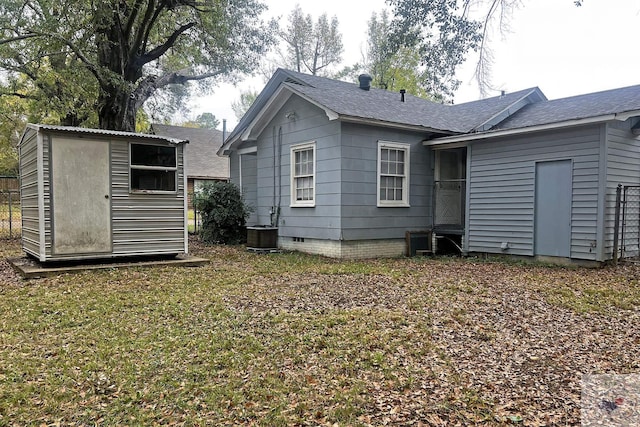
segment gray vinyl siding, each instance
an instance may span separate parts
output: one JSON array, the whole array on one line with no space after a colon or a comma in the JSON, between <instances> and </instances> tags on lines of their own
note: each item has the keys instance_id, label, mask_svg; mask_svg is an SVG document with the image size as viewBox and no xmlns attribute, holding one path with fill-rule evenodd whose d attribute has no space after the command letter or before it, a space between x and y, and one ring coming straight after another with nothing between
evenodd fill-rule
<instances>
[{"instance_id":1,"label":"gray vinyl siding","mask_svg":"<svg viewBox=\"0 0 640 427\"><path fill-rule=\"evenodd\" d=\"M19 151L20 185L22 228L21 232L23 249L28 253L34 256L39 256L39 241L40 237L39 224L38 159L37 135L35 131L28 129Z\"/></svg>"},{"instance_id":2,"label":"gray vinyl siding","mask_svg":"<svg viewBox=\"0 0 640 427\"><path fill-rule=\"evenodd\" d=\"M426 230L432 223L431 195L433 174L430 151L420 144L426 135L415 132L406 132L384 128L329 120L323 110L293 95L274 116L257 140L256 177L256 224L270 226L272 219L270 212L280 205L279 236L335 240L394 239L404 238L406 230ZM410 144L410 207L377 207L377 160L378 144L380 140ZM291 207L291 146L315 141L315 207ZM249 179L250 173L243 156L242 173L243 190L249 195L253 193L253 181ZM274 129L277 143L278 129L282 129L281 167L278 172L278 160L274 161ZM285 112L295 112L295 120L285 118ZM232 157L232 170L237 170L237 165Z\"/></svg>"},{"instance_id":3,"label":"gray vinyl siding","mask_svg":"<svg viewBox=\"0 0 640 427\"><path fill-rule=\"evenodd\" d=\"M640 185L640 140L631 133L632 122L629 120L625 122L612 122L607 125L607 144L606 148L607 162L606 187L606 205L604 227L605 250L604 255L605 259L612 259L615 215L616 188L618 184L627 185Z\"/></svg>"},{"instance_id":4,"label":"gray vinyl siding","mask_svg":"<svg viewBox=\"0 0 640 427\"><path fill-rule=\"evenodd\" d=\"M425 230L432 225L432 195L433 171L429 150L422 145L421 141L426 138L423 134L355 124L345 123L342 127L342 181L341 185L342 223L342 239L347 240L358 240L403 238L408 230ZM377 207L378 141L405 143L410 145L409 207Z\"/></svg>"},{"instance_id":5,"label":"gray vinyl siding","mask_svg":"<svg viewBox=\"0 0 640 427\"><path fill-rule=\"evenodd\" d=\"M254 225L258 224L257 213L257 154L244 154L240 156L235 150L230 155L230 161L231 181L240 187L245 203L251 210L249 218L247 220L247 225ZM242 167L240 167L240 158L241 156ZM242 173L242 179L240 179L240 173Z\"/></svg>"},{"instance_id":6,"label":"gray vinyl siding","mask_svg":"<svg viewBox=\"0 0 640 427\"><path fill-rule=\"evenodd\" d=\"M272 220L270 212L280 207L279 223L279 236L338 240L340 236L340 181L341 177L340 160L340 127L338 121L329 121L324 111L293 95L275 115L259 137L257 143L257 198L256 215L257 223L261 225L270 225ZM293 145L314 142L316 151L315 166L315 207L291 207L291 191L290 152ZM279 128L282 132L282 144L280 152L280 160L274 159L274 128L277 143ZM295 119L285 118L285 112L295 112ZM276 177L274 186L274 173Z\"/></svg>"},{"instance_id":7,"label":"gray vinyl siding","mask_svg":"<svg viewBox=\"0 0 640 427\"><path fill-rule=\"evenodd\" d=\"M597 237L600 129L598 125L567 130L558 130L519 137L507 138L492 142L482 141L474 143L471 148L470 168L468 172L469 192L468 225L467 237L469 252L503 253L500 246L504 241L509 243L508 254L534 256L535 170L536 162L571 159L572 163L571 258L595 260L597 255L592 245Z\"/></svg>"}]
</instances>

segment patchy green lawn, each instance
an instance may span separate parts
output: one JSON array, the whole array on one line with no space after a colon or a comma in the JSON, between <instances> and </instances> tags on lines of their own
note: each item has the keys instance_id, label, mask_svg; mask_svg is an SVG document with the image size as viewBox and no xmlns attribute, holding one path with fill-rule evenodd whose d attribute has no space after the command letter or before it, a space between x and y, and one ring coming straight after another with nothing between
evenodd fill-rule
<instances>
[{"instance_id":1,"label":"patchy green lawn","mask_svg":"<svg viewBox=\"0 0 640 427\"><path fill-rule=\"evenodd\" d=\"M2 261L0 283L0 425L238 425L451 425L490 424L553 425L580 424L580 376L593 373L638 373L640 366L640 269L636 265L592 270L470 260L424 258L344 262L297 254L255 255L236 247L204 247L192 243L193 253L212 259L206 267L109 270L23 282L17 279ZM18 242L0 241L0 258L19 255Z\"/></svg>"}]
</instances>

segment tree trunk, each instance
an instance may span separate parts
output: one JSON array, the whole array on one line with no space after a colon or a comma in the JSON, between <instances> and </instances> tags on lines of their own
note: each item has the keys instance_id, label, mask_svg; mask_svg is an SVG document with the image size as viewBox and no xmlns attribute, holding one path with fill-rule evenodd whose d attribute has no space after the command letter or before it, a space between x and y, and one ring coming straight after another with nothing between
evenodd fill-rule
<instances>
[{"instance_id":1,"label":"tree trunk","mask_svg":"<svg viewBox=\"0 0 640 427\"><path fill-rule=\"evenodd\" d=\"M103 129L131 132L135 132L136 116L136 111L135 100L131 94L125 92L119 88L115 87L111 87L108 91L102 91L98 101L99 127Z\"/></svg>"}]
</instances>

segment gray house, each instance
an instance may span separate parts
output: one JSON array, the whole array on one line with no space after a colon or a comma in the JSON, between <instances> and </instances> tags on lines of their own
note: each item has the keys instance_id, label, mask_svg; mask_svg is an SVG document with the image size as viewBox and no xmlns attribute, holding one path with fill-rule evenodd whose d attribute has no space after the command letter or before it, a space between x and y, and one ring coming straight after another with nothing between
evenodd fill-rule
<instances>
[{"instance_id":1,"label":"gray house","mask_svg":"<svg viewBox=\"0 0 640 427\"><path fill-rule=\"evenodd\" d=\"M186 204L183 154L184 140L142 134L82 128L28 124L19 144L19 157L22 221L22 247L25 252L41 261L57 261L149 255L174 255L188 252Z\"/></svg>"},{"instance_id":2,"label":"gray house","mask_svg":"<svg viewBox=\"0 0 640 427\"><path fill-rule=\"evenodd\" d=\"M494 253L603 262L612 258L615 191L616 185L640 185L640 141L637 137L640 119L640 86L632 87L549 101L537 87L460 105L446 105L370 87L370 79L362 78L359 85L278 69L219 152L230 156L232 180L240 185L247 201L256 208L250 223L278 227L279 247L343 258L397 256L406 252L406 233L429 231L436 241L452 242L465 253Z\"/></svg>"}]
</instances>

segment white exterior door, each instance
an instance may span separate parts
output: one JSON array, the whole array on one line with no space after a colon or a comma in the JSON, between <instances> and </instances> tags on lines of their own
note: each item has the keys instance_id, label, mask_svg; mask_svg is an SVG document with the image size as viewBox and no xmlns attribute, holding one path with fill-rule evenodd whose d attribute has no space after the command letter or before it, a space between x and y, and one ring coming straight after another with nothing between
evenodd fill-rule
<instances>
[{"instance_id":1,"label":"white exterior door","mask_svg":"<svg viewBox=\"0 0 640 427\"><path fill-rule=\"evenodd\" d=\"M110 143L107 141L53 137L51 145L51 173L53 250L53 254L82 254L109 253L112 249L111 229L110 174Z\"/></svg>"}]
</instances>

